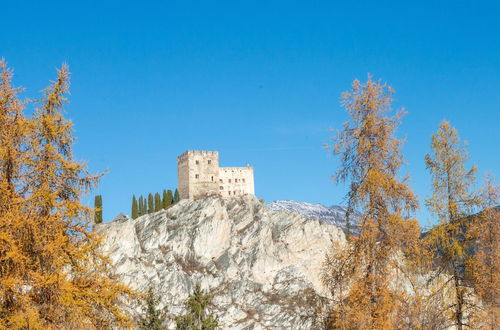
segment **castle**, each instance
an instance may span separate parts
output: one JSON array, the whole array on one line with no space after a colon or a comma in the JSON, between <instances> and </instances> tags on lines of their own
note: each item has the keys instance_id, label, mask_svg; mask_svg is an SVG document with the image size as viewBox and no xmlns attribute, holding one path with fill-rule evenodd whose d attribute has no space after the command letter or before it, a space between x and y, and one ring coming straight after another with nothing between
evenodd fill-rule
<instances>
[{"instance_id":1,"label":"castle","mask_svg":"<svg viewBox=\"0 0 500 330\"><path fill-rule=\"evenodd\" d=\"M217 151L197 151L189 150L178 156L178 188L181 199L190 199L201 198L212 195L219 195L226 198L248 194L254 194L254 182L253 167L249 165L245 167L219 167L219 155Z\"/></svg>"}]
</instances>

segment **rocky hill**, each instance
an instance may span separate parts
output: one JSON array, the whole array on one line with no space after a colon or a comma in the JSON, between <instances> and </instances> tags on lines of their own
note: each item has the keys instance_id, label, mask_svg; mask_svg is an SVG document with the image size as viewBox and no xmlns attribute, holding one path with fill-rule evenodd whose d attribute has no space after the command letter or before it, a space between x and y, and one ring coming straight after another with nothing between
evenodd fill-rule
<instances>
[{"instance_id":1,"label":"rocky hill","mask_svg":"<svg viewBox=\"0 0 500 330\"><path fill-rule=\"evenodd\" d=\"M170 208L132 220L122 216L110 223L100 224L98 230L105 235L104 249L110 256L121 279L135 289L146 291L151 285L161 299L161 306L166 306L173 317L185 311L183 303L197 282L215 295L213 309L217 314L223 329L308 329L317 328L315 313L318 304L326 295L318 277L325 254L335 241L342 243L346 241L342 229L313 219L305 219L296 213L273 211L252 195L232 199L210 198L199 200L183 200ZM137 313L141 313L136 306L130 306Z\"/></svg>"}]
</instances>

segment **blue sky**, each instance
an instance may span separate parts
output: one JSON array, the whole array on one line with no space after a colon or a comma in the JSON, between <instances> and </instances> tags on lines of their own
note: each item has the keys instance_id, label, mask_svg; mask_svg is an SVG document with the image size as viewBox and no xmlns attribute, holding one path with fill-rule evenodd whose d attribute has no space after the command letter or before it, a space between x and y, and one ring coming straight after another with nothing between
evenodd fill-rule
<instances>
[{"instance_id":1,"label":"blue sky","mask_svg":"<svg viewBox=\"0 0 500 330\"><path fill-rule=\"evenodd\" d=\"M329 128L340 128L346 117L339 104L340 95L357 78L364 80L369 73L391 84L396 91L394 108L405 107L408 113L397 135L407 139L403 151L408 163L404 170L410 173L413 187L422 202L429 193L430 179L422 160L429 149L430 137L442 119L448 119L468 142L471 159L480 169L499 174L500 50L500 1L486 1L195 1L7 1L2 2L0 53L15 71L15 83L26 88L25 97L34 97L54 76L54 68L67 61L72 72L71 103L67 108L67 116L73 120L78 141L75 148L77 158L87 161L92 172L108 170L96 192L103 195L105 220L110 220L119 212L129 213L131 196L177 187L176 156L188 149L219 150L222 166L254 165L255 170L256 194L267 201L286 199L342 205L346 187L336 185L329 179L339 163L322 146L330 140ZM433 220L423 206L418 215L422 225Z\"/></svg>"}]
</instances>

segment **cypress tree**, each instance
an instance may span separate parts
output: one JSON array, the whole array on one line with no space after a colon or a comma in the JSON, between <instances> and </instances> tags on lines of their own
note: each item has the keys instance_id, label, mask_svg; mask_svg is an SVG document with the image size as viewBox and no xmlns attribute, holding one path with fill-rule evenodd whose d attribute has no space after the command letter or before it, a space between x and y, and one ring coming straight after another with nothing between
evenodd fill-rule
<instances>
[{"instance_id":1,"label":"cypress tree","mask_svg":"<svg viewBox=\"0 0 500 330\"><path fill-rule=\"evenodd\" d=\"M176 189L174 194L173 201L174 204L178 202L179 202L180 198L180 196L178 190L179 189Z\"/></svg>"},{"instance_id":2,"label":"cypress tree","mask_svg":"<svg viewBox=\"0 0 500 330\"><path fill-rule=\"evenodd\" d=\"M173 195L171 190L167 190L166 195L166 203L167 207L171 205L172 203L173 205Z\"/></svg>"},{"instance_id":3,"label":"cypress tree","mask_svg":"<svg viewBox=\"0 0 500 330\"><path fill-rule=\"evenodd\" d=\"M153 196L150 192L148 195L148 209L147 213L150 214L148 213L153 213L154 211L154 201Z\"/></svg>"},{"instance_id":4,"label":"cypress tree","mask_svg":"<svg viewBox=\"0 0 500 330\"><path fill-rule=\"evenodd\" d=\"M162 208L165 209L166 207L166 190L163 190L162 195Z\"/></svg>"},{"instance_id":5,"label":"cypress tree","mask_svg":"<svg viewBox=\"0 0 500 330\"><path fill-rule=\"evenodd\" d=\"M138 216L141 216L142 214L142 196L139 196L138 201Z\"/></svg>"},{"instance_id":6,"label":"cypress tree","mask_svg":"<svg viewBox=\"0 0 500 330\"><path fill-rule=\"evenodd\" d=\"M163 190L162 197L162 208L165 209L168 207L167 202L167 195L166 190Z\"/></svg>"},{"instance_id":7,"label":"cypress tree","mask_svg":"<svg viewBox=\"0 0 500 330\"><path fill-rule=\"evenodd\" d=\"M145 204L145 200L143 196L141 194L139 203L140 211L140 216L144 215L148 212L146 212Z\"/></svg>"},{"instance_id":8,"label":"cypress tree","mask_svg":"<svg viewBox=\"0 0 500 330\"><path fill-rule=\"evenodd\" d=\"M155 207L155 212L160 211L162 208L162 203L161 198L159 193L157 192L154 197Z\"/></svg>"},{"instance_id":9,"label":"cypress tree","mask_svg":"<svg viewBox=\"0 0 500 330\"><path fill-rule=\"evenodd\" d=\"M99 223L102 223L103 221L103 206L102 195L99 195L99 210L98 214L99 218Z\"/></svg>"},{"instance_id":10,"label":"cypress tree","mask_svg":"<svg viewBox=\"0 0 500 330\"><path fill-rule=\"evenodd\" d=\"M135 219L138 217L138 206L137 201L135 195L133 195L131 211L132 218Z\"/></svg>"},{"instance_id":11,"label":"cypress tree","mask_svg":"<svg viewBox=\"0 0 500 330\"><path fill-rule=\"evenodd\" d=\"M94 201L94 221L97 225L97 223L102 223L103 219L102 214L102 196L100 195L96 195Z\"/></svg>"}]
</instances>

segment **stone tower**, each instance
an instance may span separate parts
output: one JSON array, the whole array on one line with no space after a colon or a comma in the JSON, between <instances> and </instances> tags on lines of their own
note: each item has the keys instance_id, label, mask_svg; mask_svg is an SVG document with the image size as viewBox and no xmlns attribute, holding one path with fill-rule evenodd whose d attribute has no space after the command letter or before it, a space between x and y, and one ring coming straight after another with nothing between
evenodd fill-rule
<instances>
[{"instance_id":1,"label":"stone tower","mask_svg":"<svg viewBox=\"0 0 500 330\"><path fill-rule=\"evenodd\" d=\"M234 197L249 194L254 194L254 183L253 168L249 164L245 167L219 167L219 156L217 151L194 151L190 150L178 156L178 188L181 199L194 199L201 198L212 195L219 195L223 197Z\"/></svg>"},{"instance_id":2,"label":"stone tower","mask_svg":"<svg viewBox=\"0 0 500 330\"><path fill-rule=\"evenodd\" d=\"M214 193L218 193L219 156L217 151L193 151L189 150L182 154L178 158L178 184L180 197L181 199L194 198L201 198Z\"/></svg>"}]
</instances>

